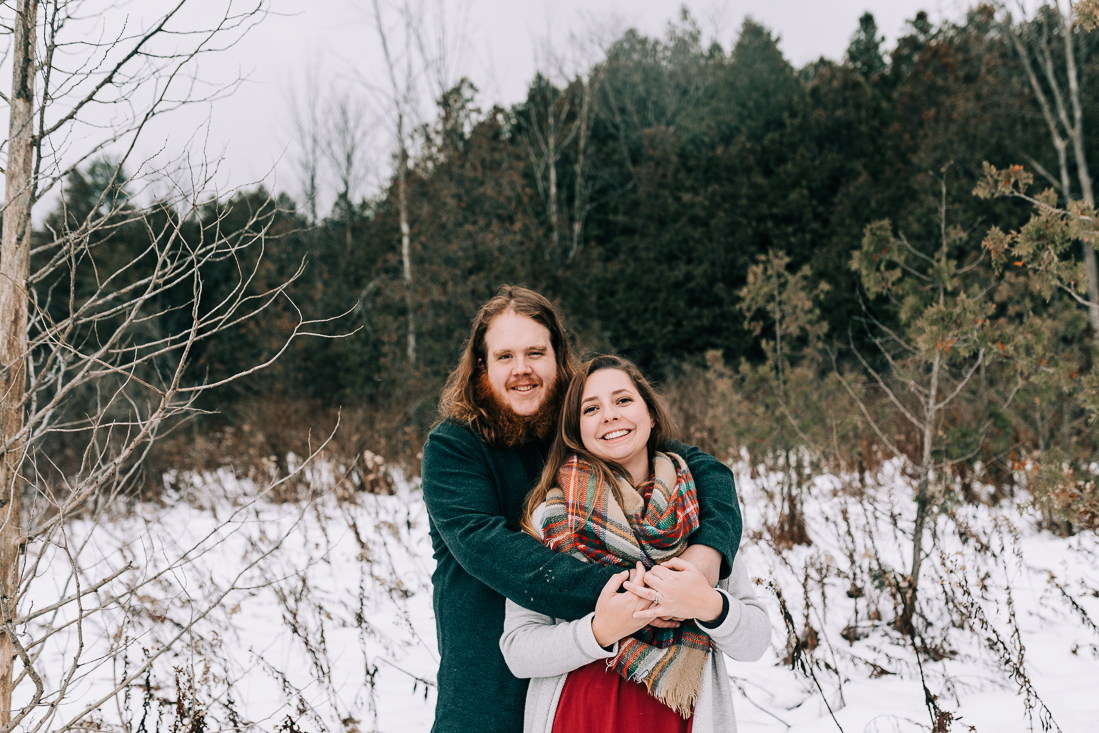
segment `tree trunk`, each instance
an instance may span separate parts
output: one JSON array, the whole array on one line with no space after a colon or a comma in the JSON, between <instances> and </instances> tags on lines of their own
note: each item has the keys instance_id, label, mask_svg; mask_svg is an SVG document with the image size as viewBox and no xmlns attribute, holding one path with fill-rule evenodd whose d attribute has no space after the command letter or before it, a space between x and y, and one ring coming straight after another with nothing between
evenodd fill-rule
<instances>
[{"instance_id":1,"label":"tree trunk","mask_svg":"<svg viewBox=\"0 0 1099 733\"><path fill-rule=\"evenodd\" d=\"M345 254L350 257L353 249L352 222L352 212L350 198L350 191L349 186L345 185L343 193L344 220L345 230Z\"/></svg>"},{"instance_id":2,"label":"tree trunk","mask_svg":"<svg viewBox=\"0 0 1099 733\"><path fill-rule=\"evenodd\" d=\"M15 616L19 583L20 549L23 541L21 464L23 444L15 438L23 429L28 310L27 279L29 275L30 221L34 151L34 88L37 0L18 0L15 20L13 54L13 77L10 110L8 159L5 174L7 208L4 212L2 238L0 242L0 431L0 517L4 518L0 531L0 597L3 601L3 621L6 632ZM5 726L11 721L14 646L7 633L0 633L0 726Z\"/></svg>"},{"instance_id":3,"label":"tree trunk","mask_svg":"<svg viewBox=\"0 0 1099 733\"><path fill-rule=\"evenodd\" d=\"M1051 138L1058 156L1062 194L1066 202L1071 201L1068 166L1066 158L1067 146L1071 141L1083 202L1093 208L1095 203L1084 143L1079 81L1075 56L1072 14L1062 15L1054 5L1054 10L1061 19L1064 45L1069 102L1072 109L1072 121L1064 104L1052 58L1051 50L1045 39L1041 41L1043 68L1050 85L1049 89L1056 105L1056 114L1031 64L1025 41L1009 26L1010 36L1018 52L1032 89L1051 134ZM1088 316L1094 337L1099 341L1099 274L1094 247L1083 240L1081 244L1087 279ZM1066 134L1063 138L1058 128L1058 118Z\"/></svg>"},{"instance_id":4,"label":"tree trunk","mask_svg":"<svg viewBox=\"0 0 1099 733\"><path fill-rule=\"evenodd\" d=\"M410 365L414 365L416 360L416 349L413 286L410 250L410 229L408 215L406 183L406 174L408 155L403 143L403 129L398 133L402 135L399 157L398 184L398 195L403 271L407 317L407 357Z\"/></svg>"},{"instance_id":5,"label":"tree trunk","mask_svg":"<svg viewBox=\"0 0 1099 733\"><path fill-rule=\"evenodd\" d=\"M934 425L937 412L937 390L942 359L942 354L937 351L933 363L925 416L922 453L916 502L916 514L913 535L912 563L907 585L901 589L903 607L897 630L910 635L913 628L912 623L918 591L918 582L923 559L922 544L930 500L930 486L932 463L932 442L934 435Z\"/></svg>"},{"instance_id":6,"label":"tree trunk","mask_svg":"<svg viewBox=\"0 0 1099 733\"><path fill-rule=\"evenodd\" d=\"M579 123L578 152L575 168L574 215L572 226L572 240L567 260L571 261L580 249L582 230L586 207L584 200L584 174L586 145L589 132L588 118L590 107L592 91L592 80L590 79L584 87Z\"/></svg>"},{"instance_id":7,"label":"tree trunk","mask_svg":"<svg viewBox=\"0 0 1099 733\"><path fill-rule=\"evenodd\" d=\"M549 215L552 233L552 250L555 254L560 243L560 238L558 216L557 189L556 160L557 155L556 146L556 113L555 104L552 99L548 104L547 114L548 126L547 140L548 144L548 160L549 166L548 177Z\"/></svg>"},{"instance_id":8,"label":"tree trunk","mask_svg":"<svg viewBox=\"0 0 1099 733\"><path fill-rule=\"evenodd\" d=\"M1073 19L1071 11L1063 16L1065 52L1070 101L1073 110L1074 124L1069 130L1072 143L1083 200L1086 206L1094 209L1095 201L1084 144L1082 110L1073 36ZM1097 267L1095 249L1088 241L1081 241L1082 250L1087 277L1088 309L1089 319L1095 339L1099 340L1099 271Z\"/></svg>"}]
</instances>

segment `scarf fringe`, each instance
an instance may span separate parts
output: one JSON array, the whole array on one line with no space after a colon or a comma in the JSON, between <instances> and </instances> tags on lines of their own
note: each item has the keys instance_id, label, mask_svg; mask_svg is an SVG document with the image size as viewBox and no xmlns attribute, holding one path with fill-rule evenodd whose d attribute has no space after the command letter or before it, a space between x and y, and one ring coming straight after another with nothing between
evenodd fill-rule
<instances>
[{"instance_id":1,"label":"scarf fringe","mask_svg":"<svg viewBox=\"0 0 1099 733\"><path fill-rule=\"evenodd\" d=\"M660 677L657 684L649 683L649 692L664 704L673 709L684 719L689 719L701 690L701 682L709 652L693 648L683 648L675 657L674 663L668 669L666 674ZM654 677L659 677L659 664L655 671Z\"/></svg>"}]
</instances>

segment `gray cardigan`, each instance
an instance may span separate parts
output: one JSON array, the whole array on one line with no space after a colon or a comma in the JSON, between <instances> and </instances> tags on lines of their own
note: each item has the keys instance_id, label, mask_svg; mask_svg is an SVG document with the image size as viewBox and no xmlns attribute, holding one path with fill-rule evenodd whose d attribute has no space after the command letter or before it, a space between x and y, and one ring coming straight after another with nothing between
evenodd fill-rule
<instances>
[{"instance_id":1,"label":"gray cardigan","mask_svg":"<svg viewBox=\"0 0 1099 733\"><path fill-rule=\"evenodd\" d=\"M524 733L551 733L556 710L568 672L600 659L609 659L618 653L618 642L609 651L599 646L590 627L594 612L576 621L561 621L523 608L510 600L506 601L504 629L499 645L508 667L517 678L530 678L525 707ZM729 610L724 622L714 629L699 628L709 634L722 654L712 653L703 673L702 686L694 710L693 733L735 733L736 727L731 688L724 661L725 654L738 661L757 661L770 644L771 626L765 610L756 597L739 552L735 558L729 578L721 582L717 588L729 599Z\"/></svg>"}]
</instances>

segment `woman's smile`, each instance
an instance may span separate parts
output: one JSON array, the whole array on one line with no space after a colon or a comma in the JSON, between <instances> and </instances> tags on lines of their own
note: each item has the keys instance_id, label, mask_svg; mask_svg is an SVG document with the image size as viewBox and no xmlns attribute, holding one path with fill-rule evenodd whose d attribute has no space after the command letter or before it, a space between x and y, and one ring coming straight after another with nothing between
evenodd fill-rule
<instances>
[{"instance_id":1,"label":"woman's smile","mask_svg":"<svg viewBox=\"0 0 1099 733\"><path fill-rule=\"evenodd\" d=\"M606 441L611 441L624 436L628 435L632 431L628 430L617 430L606 434L600 439Z\"/></svg>"},{"instance_id":2,"label":"woman's smile","mask_svg":"<svg viewBox=\"0 0 1099 733\"><path fill-rule=\"evenodd\" d=\"M629 375L618 369L611 368L594 372L587 379L581 400L580 415L580 431L584 446L595 456L618 464L628 471L632 480L638 484L649 478L648 443L653 423L646 404Z\"/></svg>"}]
</instances>

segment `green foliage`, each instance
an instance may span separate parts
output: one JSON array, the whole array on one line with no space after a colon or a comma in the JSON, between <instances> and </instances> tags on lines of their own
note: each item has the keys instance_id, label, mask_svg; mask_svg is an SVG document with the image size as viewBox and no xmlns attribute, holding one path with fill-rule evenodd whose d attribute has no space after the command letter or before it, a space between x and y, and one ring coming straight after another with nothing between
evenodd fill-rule
<instances>
[{"instance_id":1,"label":"green foliage","mask_svg":"<svg viewBox=\"0 0 1099 733\"><path fill-rule=\"evenodd\" d=\"M1095 211L1079 202L1071 201L1064 207L1059 207L1055 191L1048 190L1035 196L1028 195L1026 190L1032 179L1019 165L1002 171L986 163L983 177L975 189L976 195L986 197L1021 198L1033 203L1033 212L1030 220L1018 230L1005 232L997 226L991 229L982 244L997 271L1019 271L1029 289L1048 304L1060 294L1085 307L1087 275L1083 262L1074 258L1074 246L1079 240L1092 247L1099 237ZM1055 356L1059 359L1058 381L1061 391L1080 400L1090 414L1093 422L1099 417L1099 401L1095 394L1095 386L1099 381L1099 368L1093 366L1087 371L1088 364L1094 364L1094 358L1085 351L1068 359L1055 348L1057 339L1079 339L1086 331L1082 309L1067 310L1057 302L1045 313L1032 314L1022 336L1021 354L1030 354L1026 371L1038 375L1049 375L1044 363Z\"/></svg>"},{"instance_id":2,"label":"green foliage","mask_svg":"<svg viewBox=\"0 0 1099 733\"><path fill-rule=\"evenodd\" d=\"M876 22L872 14L866 11L859 19L859 29L853 36L847 50L846 55L847 60L863 77L868 79L886 70L886 64L881 52L880 47L884 37L879 37Z\"/></svg>"},{"instance_id":3,"label":"green foliage","mask_svg":"<svg viewBox=\"0 0 1099 733\"><path fill-rule=\"evenodd\" d=\"M764 346L770 362L775 363L781 358L790 359L790 355L796 352L789 341L803 336L806 341L795 348L797 352L814 356L819 354L822 339L829 325L822 320L814 300L828 292L831 287L825 282L818 282L814 288L811 284L812 274L807 264L795 272L788 271L789 257L781 252L772 250L759 257L756 264L749 268L746 284L739 292L745 317L745 325L753 335L762 335L765 324L769 324L768 335L773 332L775 336L773 348L767 339ZM780 353L781 343L785 339L787 343L785 354Z\"/></svg>"},{"instance_id":4,"label":"green foliage","mask_svg":"<svg viewBox=\"0 0 1099 733\"><path fill-rule=\"evenodd\" d=\"M959 228L943 226L940 246L928 252L914 246L902 236L893 236L891 222L881 220L866 227L861 249L853 254L850 267L860 274L864 288L873 295L887 296L894 305L902 329L896 340L903 348L904 360L930 363L938 357L948 364L961 363L973 357L982 358L990 338L990 320L995 306L987 295L987 270L982 271L976 257L966 251L967 234ZM957 254L970 254L969 261L959 264Z\"/></svg>"},{"instance_id":5,"label":"green foliage","mask_svg":"<svg viewBox=\"0 0 1099 733\"><path fill-rule=\"evenodd\" d=\"M985 177L974 191L978 196L1014 196L1032 201L1036 205L1031 219L1017 231L1006 233L994 226L983 243L998 268L1011 267L1025 268L1043 297L1048 300L1059 289L1082 296L1086 293L1086 273L1082 262L1076 261L1070 256L1070 250L1076 241L1095 242L1099 236L1095 226L1095 212L1080 202L1070 202L1067 209L1058 208L1056 192L1048 190L1032 198L1026 195L1026 186L1031 180L1017 165L1005 173L986 163Z\"/></svg>"}]
</instances>

